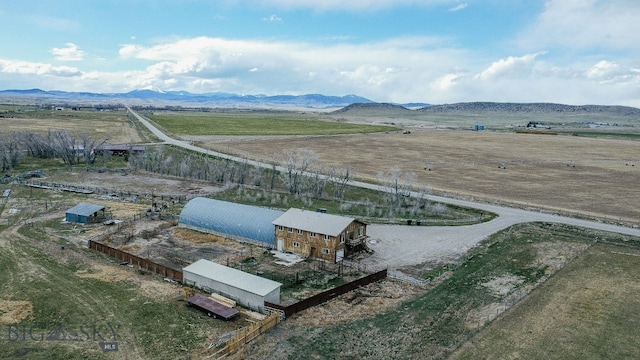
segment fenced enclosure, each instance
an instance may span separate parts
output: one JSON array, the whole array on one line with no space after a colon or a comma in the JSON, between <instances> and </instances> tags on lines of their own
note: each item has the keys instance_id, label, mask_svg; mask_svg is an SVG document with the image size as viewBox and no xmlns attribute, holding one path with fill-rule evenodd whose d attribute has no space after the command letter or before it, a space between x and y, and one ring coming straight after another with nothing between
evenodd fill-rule
<instances>
[{"instance_id":1,"label":"fenced enclosure","mask_svg":"<svg viewBox=\"0 0 640 360\"><path fill-rule=\"evenodd\" d=\"M182 271L176 270L166 266L156 263L152 261L126 252L92 240L89 240L89 248L103 253L116 258L131 265L138 266L139 269L143 269L163 276L172 280L182 282L183 280L183 275Z\"/></svg>"},{"instance_id":2,"label":"fenced enclosure","mask_svg":"<svg viewBox=\"0 0 640 360\"><path fill-rule=\"evenodd\" d=\"M387 269L382 270L364 277L331 289L325 291L303 300L291 305L287 306L265 302L265 307L270 308L284 312L285 318L296 313L321 304L329 301L337 297L360 287L385 279L387 276Z\"/></svg>"}]
</instances>

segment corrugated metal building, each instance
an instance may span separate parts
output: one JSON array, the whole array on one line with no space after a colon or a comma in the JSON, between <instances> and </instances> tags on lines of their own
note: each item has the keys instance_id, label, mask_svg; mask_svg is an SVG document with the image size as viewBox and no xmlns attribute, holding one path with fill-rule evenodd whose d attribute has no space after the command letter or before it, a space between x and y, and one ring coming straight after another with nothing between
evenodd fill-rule
<instances>
[{"instance_id":1,"label":"corrugated metal building","mask_svg":"<svg viewBox=\"0 0 640 360\"><path fill-rule=\"evenodd\" d=\"M239 304L250 309L259 310L263 308L265 301L277 304L280 302L280 289L283 284L238 270L203 259L201 259L190 265L183 268L183 283L199 288L205 291L219 294L234 300Z\"/></svg>"},{"instance_id":2,"label":"corrugated metal building","mask_svg":"<svg viewBox=\"0 0 640 360\"><path fill-rule=\"evenodd\" d=\"M100 205L93 204L87 203L81 203L77 205L66 211L65 220L69 222L83 223L84 224L88 223L91 217L97 217L98 212L102 211L104 216L104 211L105 207Z\"/></svg>"},{"instance_id":3,"label":"corrugated metal building","mask_svg":"<svg viewBox=\"0 0 640 360\"><path fill-rule=\"evenodd\" d=\"M275 210L206 198L198 197L189 201L182 210L179 219L179 226L220 235L258 243L262 245L275 246L274 234L272 222L281 215L282 211Z\"/></svg>"}]
</instances>

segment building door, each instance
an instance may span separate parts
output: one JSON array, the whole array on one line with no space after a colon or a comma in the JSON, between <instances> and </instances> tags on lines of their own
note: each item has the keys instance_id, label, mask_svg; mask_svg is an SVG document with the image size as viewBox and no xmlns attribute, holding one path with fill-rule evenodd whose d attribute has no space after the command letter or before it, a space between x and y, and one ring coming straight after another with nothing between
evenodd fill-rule
<instances>
[{"instance_id":1,"label":"building door","mask_svg":"<svg viewBox=\"0 0 640 360\"><path fill-rule=\"evenodd\" d=\"M317 258L317 251L316 247L311 247L310 253L310 257L313 258Z\"/></svg>"},{"instance_id":2,"label":"building door","mask_svg":"<svg viewBox=\"0 0 640 360\"><path fill-rule=\"evenodd\" d=\"M336 263L342 261L344 257L344 249L340 249L336 250L336 257L335 261Z\"/></svg>"},{"instance_id":3,"label":"building door","mask_svg":"<svg viewBox=\"0 0 640 360\"><path fill-rule=\"evenodd\" d=\"M277 239L277 251L278 251L282 252L283 250L283 239Z\"/></svg>"}]
</instances>

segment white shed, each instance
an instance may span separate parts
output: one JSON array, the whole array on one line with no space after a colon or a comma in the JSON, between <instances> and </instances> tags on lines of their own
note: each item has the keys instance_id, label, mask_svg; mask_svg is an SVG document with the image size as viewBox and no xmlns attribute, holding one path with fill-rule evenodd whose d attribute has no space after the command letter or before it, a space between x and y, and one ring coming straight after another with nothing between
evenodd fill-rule
<instances>
[{"instance_id":1,"label":"white shed","mask_svg":"<svg viewBox=\"0 0 640 360\"><path fill-rule=\"evenodd\" d=\"M280 293L281 283L209 261L204 259L201 259L188 266L183 268L183 283L189 285L194 286L208 292L219 294L234 300L239 304L250 309L259 310L263 308L265 301L276 304L280 303Z\"/></svg>"}]
</instances>

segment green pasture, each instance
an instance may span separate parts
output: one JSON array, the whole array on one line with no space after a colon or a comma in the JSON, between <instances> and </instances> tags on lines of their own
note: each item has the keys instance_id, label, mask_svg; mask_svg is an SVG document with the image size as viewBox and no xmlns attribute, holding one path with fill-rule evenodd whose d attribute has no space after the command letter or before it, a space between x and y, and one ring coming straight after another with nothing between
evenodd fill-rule
<instances>
[{"instance_id":1,"label":"green pasture","mask_svg":"<svg viewBox=\"0 0 640 360\"><path fill-rule=\"evenodd\" d=\"M336 135L393 131L399 130L390 126L355 124L351 123L319 120L317 115L306 115L291 113L287 114L281 113L270 113L262 112L257 114L249 113L209 113L205 115L197 114L154 114L149 117L168 132L180 135L219 135L248 136L287 135Z\"/></svg>"}]
</instances>

